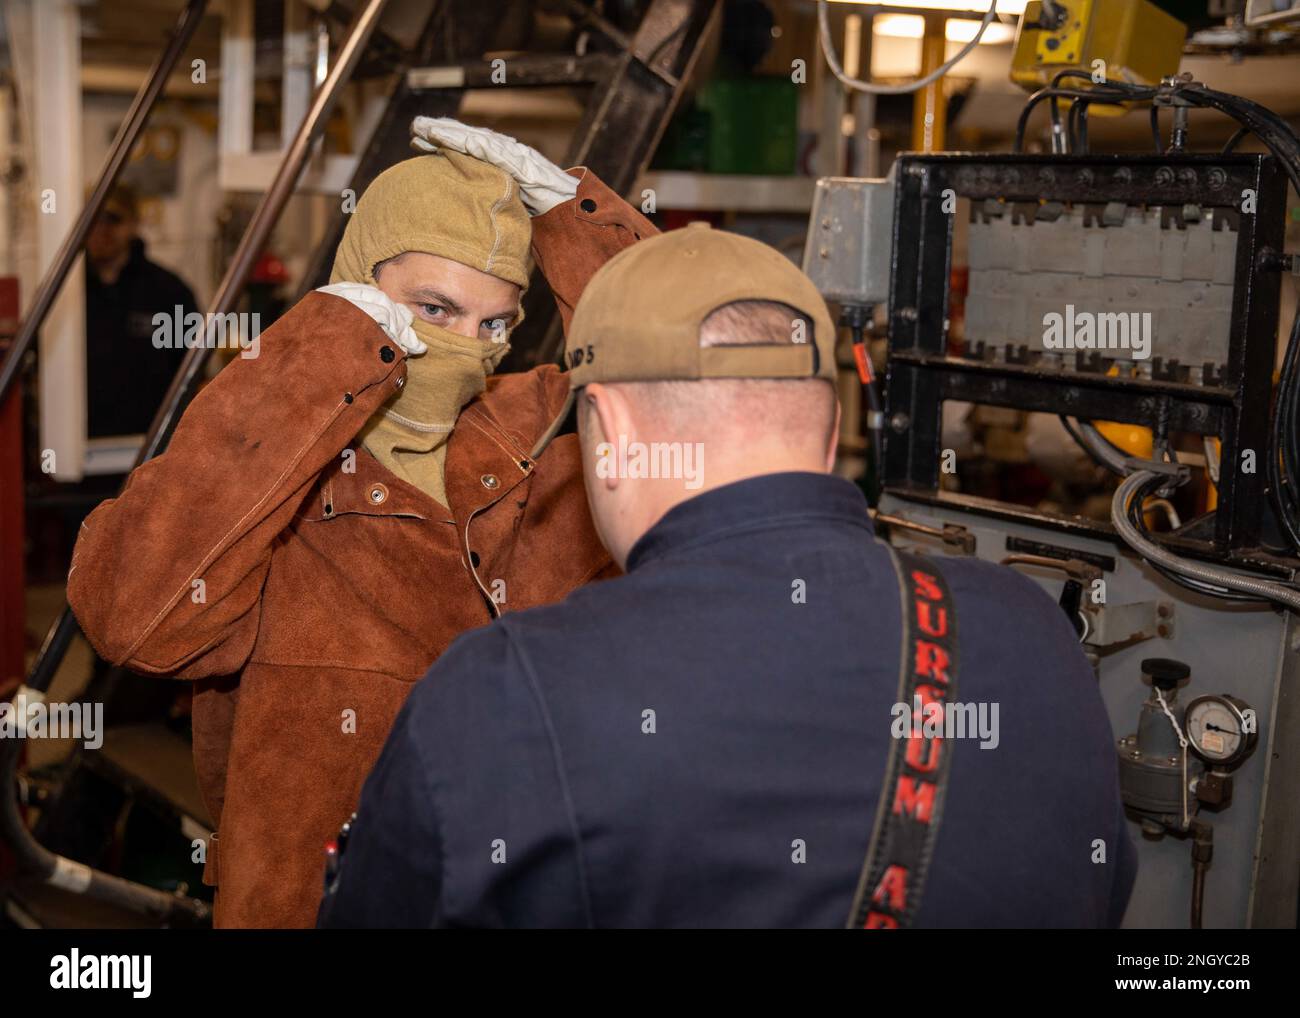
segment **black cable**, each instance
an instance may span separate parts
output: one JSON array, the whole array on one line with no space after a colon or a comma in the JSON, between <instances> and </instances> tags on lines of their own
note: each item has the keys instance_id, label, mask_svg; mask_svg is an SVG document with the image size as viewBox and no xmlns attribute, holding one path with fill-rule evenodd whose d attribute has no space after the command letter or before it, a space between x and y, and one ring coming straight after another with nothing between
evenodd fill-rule
<instances>
[{"instance_id":1,"label":"black cable","mask_svg":"<svg viewBox=\"0 0 1300 1018\"><path fill-rule=\"evenodd\" d=\"M1160 574L1185 588L1206 596L1246 603L1265 604L1269 602L1210 584L1191 577L1183 576L1155 562L1147 562ZM1154 537L1146 527L1143 506L1146 499L1166 481L1162 478L1157 478L1142 489L1130 502L1128 509L1129 519L1144 538L1154 541ZM1062 424L1067 432L1095 463L1108 470L1113 470L1084 438L1066 415L1059 415ZM1124 453L1108 442L1120 455Z\"/></svg>"},{"instance_id":2,"label":"black cable","mask_svg":"<svg viewBox=\"0 0 1300 1018\"><path fill-rule=\"evenodd\" d=\"M1236 131L1222 149L1221 154L1229 154L1233 152L1241 141L1251 132L1249 128L1243 126Z\"/></svg>"},{"instance_id":3,"label":"black cable","mask_svg":"<svg viewBox=\"0 0 1300 1018\"><path fill-rule=\"evenodd\" d=\"M1082 79L1096 85L1105 85L1105 82L1097 82L1091 73L1076 69L1068 69L1057 72L1052 79L1050 88L1059 88L1061 83L1064 79L1074 77Z\"/></svg>"},{"instance_id":4,"label":"black cable","mask_svg":"<svg viewBox=\"0 0 1300 1018\"><path fill-rule=\"evenodd\" d=\"M1156 153L1159 154L1163 152L1163 144L1160 132L1158 107L1153 103L1150 109L1150 122Z\"/></svg>"},{"instance_id":5,"label":"black cable","mask_svg":"<svg viewBox=\"0 0 1300 1018\"><path fill-rule=\"evenodd\" d=\"M1199 819L1193 819L1190 824L1193 835L1192 855L1193 877L1190 905L1189 925L1193 929L1202 929L1205 885L1207 872L1213 856L1213 825Z\"/></svg>"},{"instance_id":6,"label":"black cable","mask_svg":"<svg viewBox=\"0 0 1300 1018\"><path fill-rule=\"evenodd\" d=\"M1060 414L1059 418L1063 426L1069 435L1094 463L1111 472L1117 473L1105 459L1097 453L1089 442L1085 439L1066 414ZM1122 455L1122 451L1116 450ZM1103 435L1102 440L1106 441Z\"/></svg>"},{"instance_id":7,"label":"black cable","mask_svg":"<svg viewBox=\"0 0 1300 1018\"><path fill-rule=\"evenodd\" d=\"M1147 560L1147 564L1171 581L1194 592L1219 599L1242 603L1267 604L1271 602L1212 584L1198 579L1180 574L1156 562ZM1155 543L1156 539L1145 525L1144 502L1165 483L1165 479L1157 477L1135 494L1128 507L1128 518L1144 538Z\"/></svg>"},{"instance_id":8,"label":"black cable","mask_svg":"<svg viewBox=\"0 0 1300 1018\"><path fill-rule=\"evenodd\" d=\"M1197 579L1180 574L1148 559L1148 564L1164 577L1177 584L1196 593L1217 599L1245 604L1268 605L1272 602L1211 585Z\"/></svg>"},{"instance_id":9,"label":"black cable","mask_svg":"<svg viewBox=\"0 0 1300 1018\"><path fill-rule=\"evenodd\" d=\"M851 332L851 340L855 349L861 347L863 357L868 360L867 368L868 378L862 382L870 417L878 423L869 427L871 449L878 485L883 474L883 430L879 423L883 415L883 403L880 391L869 363L870 354L865 341L865 329L870 319L868 310L860 307L850 307L845 309L841 322L849 325Z\"/></svg>"},{"instance_id":10,"label":"black cable","mask_svg":"<svg viewBox=\"0 0 1300 1018\"><path fill-rule=\"evenodd\" d=\"M1080 111L1086 108L1086 103L1080 100L1072 103L1070 107L1067 123L1067 150L1072 153L1081 152L1077 131Z\"/></svg>"},{"instance_id":11,"label":"black cable","mask_svg":"<svg viewBox=\"0 0 1300 1018\"><path fill-rule=\"evenodd\" d=\"M1026 102L1018 120L1013 148L1016 153L1022 151L1028 122L1035 107L1043 100L1065 98L1074 101L1082 100L1117 105L1127 102L1154 98L1156 90L1148 88L1133 87L1120 88L1108 82L1089 90L1069 89L1046 87L1032 94ZM1054 124L1059 122L1059 114Z\"/></svg>"},{"instance_id":12,"label":"black cable","mask_svg":"<svg viewBox=\"0 0 1300 1018\"><path fill-rule=\"evenodd\" d=\"M1085 99L1072 102L1067 127L1067 133L1070 151L1087 152L1087 111L1088 103ZM1107 82L1097 82L1091 73L1074 69L1069 69L1058 72L1053 76L1050 87L1054 89L1060 88L1061 82L1068 78L1079 78L1103 89L1106 87ZM1076 137L1076 122L1078 126L1078 134ZM1116 95L1122 94L1116 88Z\"/></svg>"}]
</instances>

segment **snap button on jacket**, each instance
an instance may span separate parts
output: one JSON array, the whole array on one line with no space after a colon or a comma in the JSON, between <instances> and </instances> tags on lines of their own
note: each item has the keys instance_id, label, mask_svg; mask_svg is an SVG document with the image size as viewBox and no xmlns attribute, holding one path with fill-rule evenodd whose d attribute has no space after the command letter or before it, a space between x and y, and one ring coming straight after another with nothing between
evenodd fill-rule
<instances>
[{"instance_id":1,"label":"snap button on jacket","mask_svg":"<svg viewBox=\"0 0 1300 1018\"><path fill-rule=\"evenodd\" d=\"M313 292L265 332L256 359L234 359L191 403L165 453L135 470L120 497L103 503L85 522L73 556L67 595L84 631L100 656L141 673L194 680L194 752L200 786L220 835L220 863L211 858L204 877L217 885L216 925L311 927L322 890L325 845L354 810L360 790L411 687L458 634L508 612L554 602L588 581L618 572L594 532L587 508L576 436L562 436L534 463L527 454L565 400L568 380L555 366L490 378L487 391L463 409L449 441L446 462L447 508L393 474L360 447L356 434L406 376L405 357L384 357L390 341L370 318L341 298ZM566 311L602 262L654 228L586 171L576 198L535 221L535 258L564 272L551 284ZM593 193L604 210L620 206L624 217L590 223L575 206Z\"/></svg>"}]
</instances>

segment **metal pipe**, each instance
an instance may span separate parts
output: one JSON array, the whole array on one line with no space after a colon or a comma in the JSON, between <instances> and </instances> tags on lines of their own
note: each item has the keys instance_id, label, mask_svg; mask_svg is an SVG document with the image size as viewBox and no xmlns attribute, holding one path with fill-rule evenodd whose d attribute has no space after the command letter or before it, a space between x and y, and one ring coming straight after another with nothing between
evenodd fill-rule
<instances>
[{"instance_id":1,"label":"metal pipe","mask_svg":"<svg viewBox=\"0 0 1300 1018\"><path fill-rule=\"evenodd\" d=\"M947 103L943 77L928 84L914 96L912 145L915 150L923 152L941 152L945 146ZM946 17L940 13L925 13L924 17L924 32L921 45L922 61L920 77L925 78L943 65L946 47Z\"/></svg>"},{"instance_id":2,"label":"metal pipe","mask_svg":"<svg viewBox=\"0 0 1300 1018\"><path fill-rule=\"evenodd\" d=\"M1271 602L1300 614L1300 590L1269 581L1258 579L1206 563L1192 561L1177 555L1146 539L1128 519L1129 502L1148 483L1158 479L1159 475L1143 470L1136 470L1118 487L1113 497L1111 513L1112 523L1120 538L1141 557L1151 563L1191 579Z\"/></svg>"},{"instance_id":3,"label":"metal pipe","mask_svg":"<svg viewBox=\"0 0 1300 1018\"><path fill-rule=\"evenodd\" d=\"M16 377L22 360L33 343L86 239L92 224L117 178L179 58L190 42L206 9L208 0L189 0L178 21L170 40L138 92L108 153L97 184L39 286L29 311L0 369L0 401L4 397Z\"/></svg>"},{"instance_id":4,"label":"metal pipe","mask_svg":"<svg viewBox=\"0 0 1300 1018\"><path fill-rule=\"evenodd\" d=\"M25 876L156 918L168 924L202 925L209 919L210 909L206 902L144 886L96 870L51 852L35 839L24 822L18 798L18 783L15 779L22 747L22 739L0 739L0 834L12 850L20 870ZM76 619L66 610L49 633L27 685L20 688L18 703L42 698L52 680L58 662L77 631Z\"/></svg>"},{"instance_id":5,"label":"metal pipe","mask_svg":"<svg viewBox=\"0 0 1300 1018\"><path fill-rule=\"evenodd\" d=\"M218 316L230 313L284 206L294 190L302 170L311 153L312 145L337 101L339 90L357 64L388 0L370 0L353 20L334 66L318 91L280 165L275 178L256 209L213 299L208 317L209 329ZM136 467L157 455L165 446L193 387L212 349L210 333L204 343L189 349L157 413L136 460Z\"/></svg>"}]
</instances>

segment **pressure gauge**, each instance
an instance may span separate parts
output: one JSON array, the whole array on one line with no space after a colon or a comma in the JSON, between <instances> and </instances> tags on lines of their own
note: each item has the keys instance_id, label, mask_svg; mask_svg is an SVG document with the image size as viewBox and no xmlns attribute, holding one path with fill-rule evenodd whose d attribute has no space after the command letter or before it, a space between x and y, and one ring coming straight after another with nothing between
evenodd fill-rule
<instances>
[{"instance_id":1,"label":"pressure gauge","mask_svg":"<svg viewBox=\"0 0 1300 1018\"><path fill-rule=\"evenodd\" d=\"M1184 722L1187 736L1195 753L1214 766L1221 767L1237 766L1254 750L1257 739L1255 711L1243 701L1227 694L1200 696L1189 702L1186 708Z\"/></svg>"}]
</instances>

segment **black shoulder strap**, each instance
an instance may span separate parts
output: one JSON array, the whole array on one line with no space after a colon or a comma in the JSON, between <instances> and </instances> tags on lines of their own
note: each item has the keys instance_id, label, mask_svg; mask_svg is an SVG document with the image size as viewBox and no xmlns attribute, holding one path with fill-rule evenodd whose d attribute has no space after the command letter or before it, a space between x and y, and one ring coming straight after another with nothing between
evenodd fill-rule
<instances>
[{"instance_id":1,"label":"black shoulder strap","mask_svg":"<svg viewBox=\"0 0 1300 1018\"><path fill-rule=\"evenodd\" d=\"M917 913L941 818L952 750L944 738L944 704L956 700L958 669L956 617L951 592L939 571L926 558L890 547L890 553L899 579L903 623L898 699L886 769L872 835L847 926L860 929L907 928Z\"/></svg>"}]
</instances>

